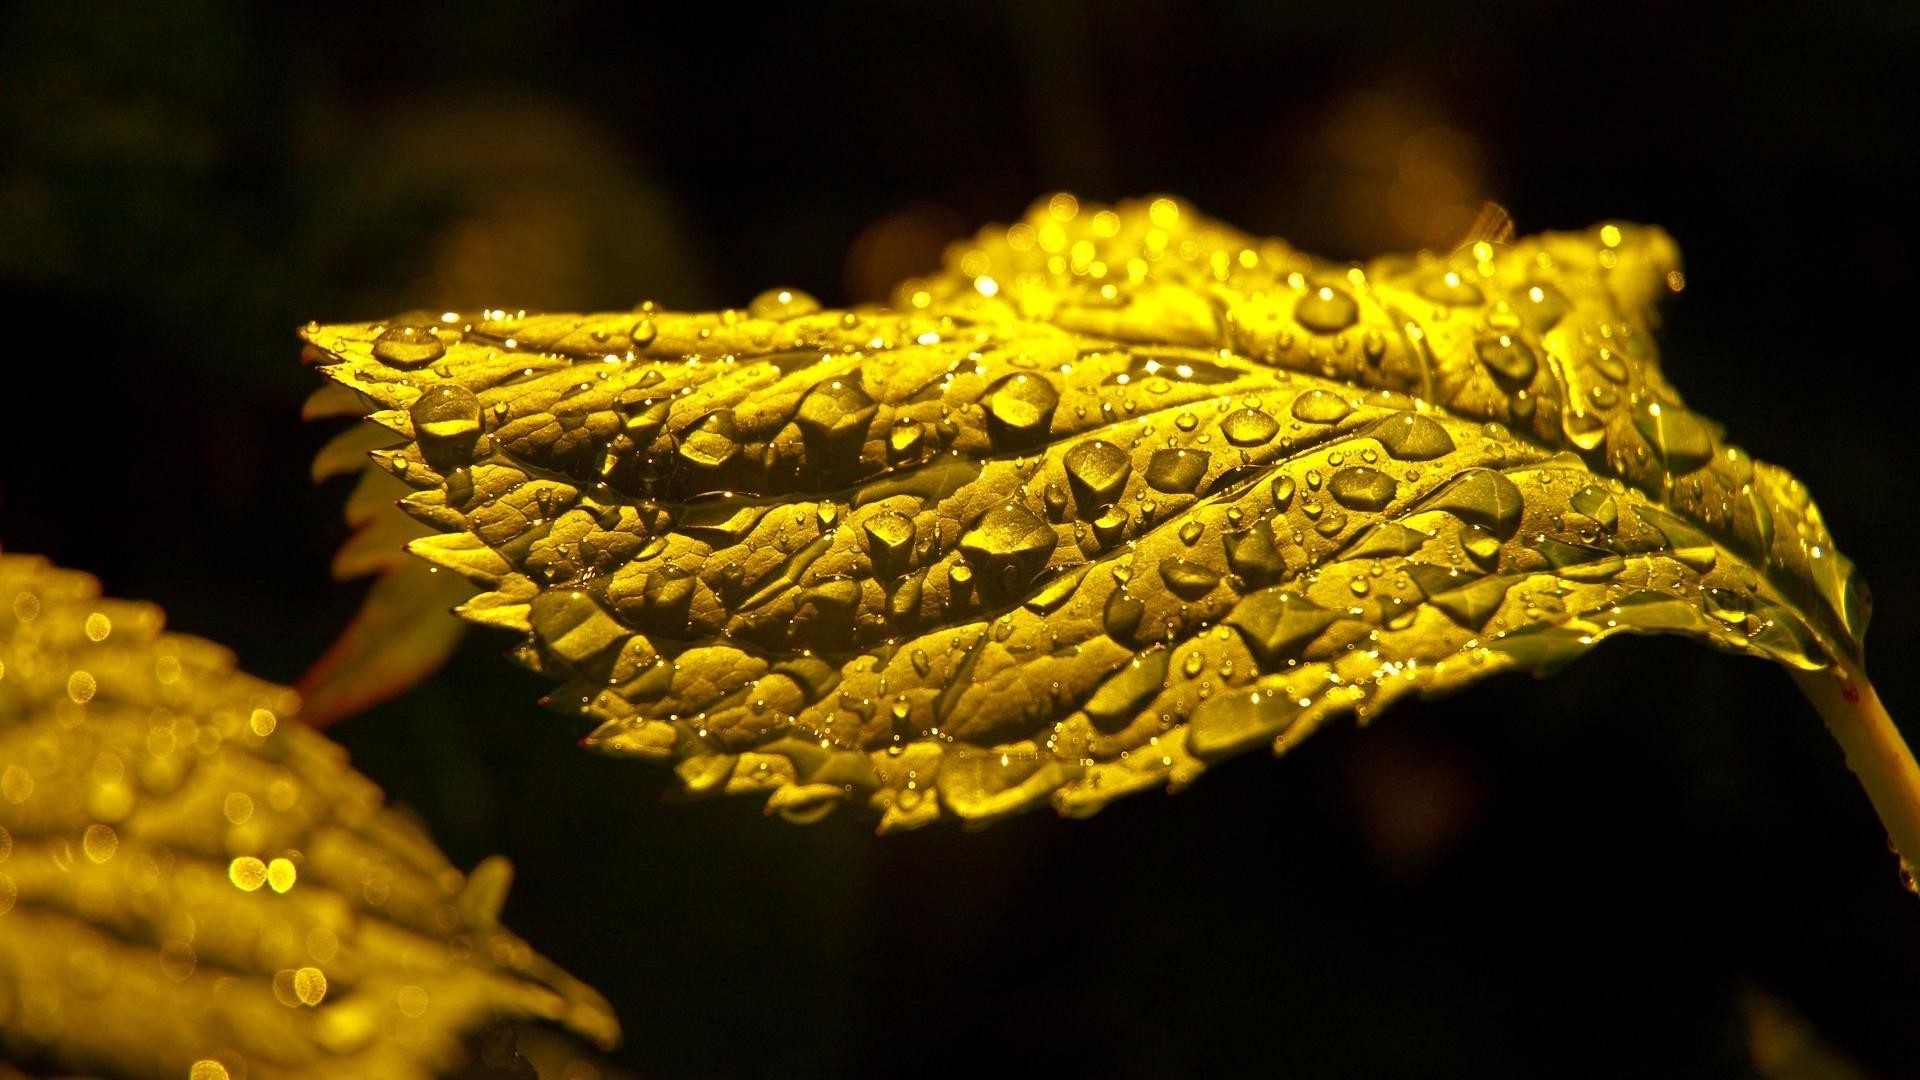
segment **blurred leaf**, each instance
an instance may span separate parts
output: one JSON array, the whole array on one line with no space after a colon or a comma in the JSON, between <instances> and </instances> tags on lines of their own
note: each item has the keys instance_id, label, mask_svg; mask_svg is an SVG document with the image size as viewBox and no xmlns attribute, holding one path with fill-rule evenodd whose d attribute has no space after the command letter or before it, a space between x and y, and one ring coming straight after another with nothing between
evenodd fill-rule
<instances>
[{"instance_id":1,"label":"blurred leaf","mask_svg":"<svg viewBox=\"0 0 1920 1080\"><path fill-rule=\"evenodd\" d=\"M118 1076L247 1077L334 1076L425 1077L462 1064L462 1038L504 1016L557 1021L604 1045L618 1036L614 1018L601 998L536 954L497 922L512 870L496 856L462 876L409 818L383 806L379 789L347 766L345 752L297 722L295 693L237 672L225 648L161 630L162 614L151 605L100 599L96 580L26 555L0 558L0 760L0 1045L9 1057Z\"/></svg>"},{"instance_id":2,"label":"blurred leaf","mask_svg":"<svg viewBox=\"0 0 1920 1080\"><path fill-rule=\"evenodd\" d=\"M359 475L345 514L354 531L333 562L332 571L338 581L373 575L376 579L360 610L339 637L299 680L303 718L320 729L403 693L438 670L458 647L464 625L449 613L476 591L457 575L443 573L403 554L406 543L431 532L398 509L397 500L411 491L374 467L368 455L374 450L394 447L400 440L391 432L370 423L357 423L339 433L316 456L312 472L316 483L341 475ZM365 405L360 396L335 385L314 394L303 413L310 420L364 415Z\"/></svg>"},{"instance_id":3,"label":"blurred leaf","mask_svg":"<svg viewBox=\"0 0 1920 1080\"><path fill-rule=\"evenodd\" d=\"M1866 1074L1845 1055L1824 1040L1806 1019L1785 1002L1756 988L1748 988L1739 997L1746 1020L1752 1061L1756 1074L1768 1080L1861 1080Z\"/></svg>"},{"instance_id":4,"label":"blurred leaf","mask_svg":"<svg viewBox=\"0 0 1920 1080\"><path fill-rule=\"evenodd\" d=\"M1647 332L1676 258L1663 233L1625 226L1341 267L1223 228L1169 198L1101 210L1058 195L1011 229L988 231L935 278L903 284L896 307L825 311L803 294L775 289L738 312L526 316L493 311L433 320L308 327L326 374L379 405L370 418L408 441L374 458L413 490L402 506L438 532L410 550L487 588L460 614L528 635L518 659L562 681L551 703L598 721L590 746L672 764L691 791L763 793L769 809L805 821L850 798L880 810L882 830L916 826L946 815L981 823L1040 804L1082 815L1131 790L1188 784L1212 762L1258 744L1285 750L1337 714L1372 714L1407 692L1441 693L1503 669L1549 672L1615 632L1672 633L1809 670L1858 656L1865 600L1798 481L1724 444L1661 380Z\"/></svg>"}]
</instances>

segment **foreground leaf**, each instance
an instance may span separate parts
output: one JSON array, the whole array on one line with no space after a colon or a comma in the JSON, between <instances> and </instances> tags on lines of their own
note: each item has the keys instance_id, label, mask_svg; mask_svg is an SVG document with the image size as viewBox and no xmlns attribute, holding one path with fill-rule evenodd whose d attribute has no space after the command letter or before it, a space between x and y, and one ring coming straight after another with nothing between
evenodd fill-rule
<instances>
[{"instance_id":1,"label":"foreground leaf","mask_svg":"<svg viewBox=\"0 0 1920 1080\"><path fill-rule=\"evenodd\" d=\"M379 789L347 767L344 752L297 722L294 693L237 672L230 653L205 641L161 632L161 612L149 605L101 599L94 579L27 556L0 556L0 1044L6 1056L117 1076L335 1076L424 1077L460 1063L462 1039L503 1016L556 1020L601 1043L617 1035L611 1012L594 993L537 955L496 921L511 872L499 857L461 875L410 820L382 805Z\"/></svg>"},{"instance_id":2,"label":"foreground leaf","mask_svg":"<svg viewBox=\"0 0 1920 1080\"><path fill-rule=\"evenodd\" d=\"M308 326L327 375L384 407L370 417L408 442L375 458L414 489L404 508L440 532L410 550L487 588L461 614L528 635L520 660L563 681L551 702L599 721L592 747L672 763L691 790L766 793L769 809L805 820L851 798L879 809L884 830L950 815L980 823L1043 803L1082 815L1131 790L1189 783L1212 762L1258 744L1285 750L1337 714L1372 714L1407 692L1441 693L1501 670L1551 671L1613 633L1674 633L1810 671L1857 663L1866 602L1800 483L1728 445L1663 383L1646 336L1652 299L1666 288L1672 246L1655 232L1615 228L1339 269L1198 220L1172 200L1102 212L1057 199L1032 219L955 255L950 273L904 287L898 308L826 312L801 293L770 291L741 312L578 315L470 314L435 323Z\"/></svg>"},{"instance_id":3,"label":"foreground leaf","mask_svg":"<svg viewBox=\"0 0 1920 1080\"><path fill-rule=\"evenodd\" d=\"M303 720L319 729L400 694L425 679L445 663L459 643L465 625L448 613L475 592L465 581L404 555L405 544L431 531L402 513L395 502L411 490L381 472L367 457L370 452L395 446L397 437L373 424L359 423L338 433L316 456L312 476L317 483L344 474L358 477L345 511L352 535L335 557L331 570L337 581L372 576L375 580L359 611L330 648L299 680ZM364 399L339 385L330 385L311 397L304 412L306 419L363 418L367 408Z\"/></svg>"}]
</instances>

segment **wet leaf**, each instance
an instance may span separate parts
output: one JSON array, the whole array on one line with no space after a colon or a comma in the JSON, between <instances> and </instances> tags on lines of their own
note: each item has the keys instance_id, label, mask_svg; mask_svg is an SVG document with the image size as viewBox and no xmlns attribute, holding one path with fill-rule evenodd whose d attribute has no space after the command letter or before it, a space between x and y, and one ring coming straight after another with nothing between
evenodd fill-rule
<instances>
[{"instance_id":1,"label":"wet leaf","mask_svg":"<svg viewBox=\"0 0 1920 1080\"><path fill-rule=\"evenodd\" d=\"M316 456L312 471L316 483L347 474L358 478L345 514L353 533L334 559L331 572L338 581L370 576L376 579L356 615L332 646L299 680L305 721L321 728L401 694L430 675L450 657L462 637L464 624L448 613L475 592L464 580L405 556L405 544L432 531L401 512L396 502L411 491L376 468L368 454L400 442L391 432L366 422L342 430ZM303 413L308 419L363 418L368 406L360 396L334 383L313 395Z\"/></svg>"},{"instance_id":2,"label":"wet leaf","mask_svg":"<svg viewBox=\"0 0 1920 1080\"><path fill-rule=\"evenodd\" d=\"M1650 339L1653 301L1678 283L1673 246L1658 231L1622 226L1338 267L1204 220L1173 199L1098 209L1062 196L954 253L941 276L903 285L895 307L824 311L806 295L778 289L733 312L534 315L480 312L445 320L308 327L329 376L378 404L370 418L406 441L374 457L414 491L402 505L436 532L410 550L486 589L460 613L527 636L516 658L560 681L550 703L598 722L589 746L673 765L691 791L763 794L769 810L806 821L849 799L872 806L891 830L950 816L980 823L1043 804L1078 816L1130 791L1188 784L1213 762L1260 744L1284 750L1339 714L1372 714L1407 693L1440 694L1501 670L1551 671L1613 633L1672 633L1807 670L1858 658L1865 599L1800 483L1728 445L1663 382Z\"/></svg>"},{"instance_id":3,"label":"wet leaf","mask_svg":"<svg viewBox=\"0 0 1920 1080\"><path fill-rule=\"evenodd\" d=\"M504 1017L557 1021L603 1044L617 1036L612 1013L598 996L533 952L497 922L512 870L497 856L462 876L410 819L383 805L379 789L347 766L345 752L297 721L295 693L238 672L228 651L203 640L161 632L162 614L150 605L99 598L97 581L30 556L0 555L0 1045L9 1057L116 1076L431 1076L462 1061L462 1039Z\"/></svg>"}]
</instances>

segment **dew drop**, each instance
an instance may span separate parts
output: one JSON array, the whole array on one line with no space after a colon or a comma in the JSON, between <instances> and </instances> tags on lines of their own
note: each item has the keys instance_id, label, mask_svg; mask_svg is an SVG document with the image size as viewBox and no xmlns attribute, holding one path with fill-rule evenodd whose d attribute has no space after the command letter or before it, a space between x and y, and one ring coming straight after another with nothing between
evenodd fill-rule
<instances>
[{"instance_id":1,"label":"dew drop","mask_svg":"<svg viewBox=\"0 0 1920 1080\"><path fill-rule=\"evenodd\" d=\"M1358 320L1359 311L1357 303L1350 294L1340 288L1328 285L1310 290L1299 299L1294 309L1294 318L1304 328L1315 333L1325 335L1336 333L1354 324Z\"/></svg>"},{"instance_id":2,"label":"dew drop","mask_svg":"<svg viewBox=\"0 0 1920 1080\"><path fill-rule=\"evenodd\" d=\"M441 357L445 352L444 344L430 327L408 324L391 326L376 337L372 347L372 353L375 359L388 366L403 369L417 368Z\"/></svg>"}]
</instances>

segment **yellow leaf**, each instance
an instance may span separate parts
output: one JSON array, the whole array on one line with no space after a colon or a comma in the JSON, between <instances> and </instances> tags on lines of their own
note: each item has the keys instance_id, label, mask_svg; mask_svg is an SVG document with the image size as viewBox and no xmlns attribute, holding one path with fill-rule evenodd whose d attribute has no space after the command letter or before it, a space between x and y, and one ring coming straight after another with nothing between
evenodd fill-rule
<instances>
[{"instance_id":1,"label":"yellow leaf","mask_svg":"<svg viewBox=\"0 0 1920 1080\"><path fill-rule=\"evenodd\" d=\"M405 555L406 544L432 532L395 506L411 489L380 471L369 455L403 445L405 437L372 423L357 423L335 435L317 454L311 470L316 483L344 475L358 475L345 514L354 532L335 556L331 569L337 581L372 576L376 579L358 613L326 652L299 680L306 722L321 728L401 694L437 670L458 646L464 627L449 611L472 598L474 590L454 574L438 573ZM302 413L306 419L365 418L368 400L335 383L310 397Z\"/></svg>"},{"instance_id":2,"label":"yellow leaf","mask_svg":"<svg viewBox=\"0 0 1920 1080\"><path fill-rule=\"evenodd\" d=\"M1674 633L1804 670L1858 669L1866 597L1799 482L1727 444L1661 378L1650 335L1655 301L1679 283L1674 245L1659 231L1629 225L1338 266L1208 221L1172 198L1099 209L1063 196L951 253L947 271L901 286L894 307L825 311L804 294L776 289L741 310L549 315L482 311L446 320L309 327L324 373L374 403L373 420L410 440L378 459L413 490L402 507L448 537L412 551L487 588L463 612L527 635L517 658L561 681L550 702L597 721L589 746L672 764L691 791L760 793L772 811L810 820L841 799L870 804L890 830L949 816L982 823L1040 804L1082 815L1129 791L1188 784L1215 760L1257 745L1286 749L1336 715L1374 713L1408 692L1441 693L1501 670L1549 671L1614 633Z\"/></svg>"},{"instance_id":3,"label":"yellow leaf","mask_svg":"<svg viewBox=\"0 0 1920 1080\"><path fill-rule=\"evenodd\" d=\"M209 642L164 632L157 607L100 598L97 581L30 556L0 555L0 1046L8 1057L43 1059L79 1070L129 1076L431 1076L462 1061L462 1039L505 1016L557 1021L602 1044L618 1036L612 1013L597 995L530 950L496 920L511 870L496 856L462 876L410 820L383 805L379 789L347 766L345 752L297 721L297 695L234 670L231 653Z\"/></svg>"}]
</instances>

